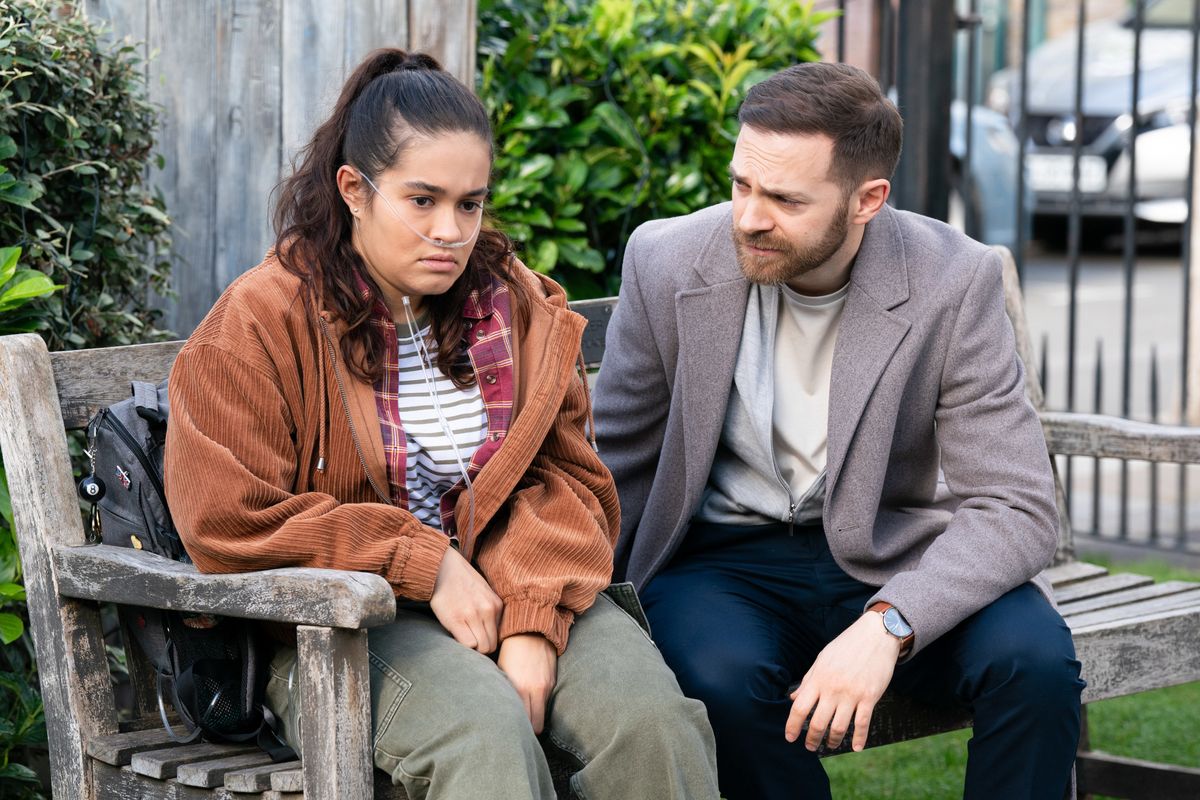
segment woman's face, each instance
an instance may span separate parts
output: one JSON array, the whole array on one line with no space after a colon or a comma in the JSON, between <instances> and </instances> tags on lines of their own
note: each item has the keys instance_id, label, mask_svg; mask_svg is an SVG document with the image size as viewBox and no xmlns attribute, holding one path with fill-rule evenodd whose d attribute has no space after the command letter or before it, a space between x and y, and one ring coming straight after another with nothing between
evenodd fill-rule
<instances>
[{"instance_id":1,"label":"woman's face","mask_svg":"<svg viewBox=\"0 0 1200 800\"><path fill-rule=\"evenodd\" d=\"M340 190L355 219L352 242L364 261L395 320L405 321L402 299L407 295L414 314L421 310L425 296L443 294L462 275L477 239L491 166L489 145L474 133L458 132L413 139L404 150L399 162L368 181L353 167L342 166L337 176Z\"/></svg>"}]
</instances>

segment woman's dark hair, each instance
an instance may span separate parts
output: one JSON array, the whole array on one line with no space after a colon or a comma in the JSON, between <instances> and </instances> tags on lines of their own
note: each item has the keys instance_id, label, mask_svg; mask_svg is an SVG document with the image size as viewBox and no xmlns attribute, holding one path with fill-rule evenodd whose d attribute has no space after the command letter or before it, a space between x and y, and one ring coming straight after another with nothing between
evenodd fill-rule
<instances>
[{"instance_id":1,"label":"woman's dark hair","mask_svg":"<svg viewBox=\"0 0 1200 800\"><path fill-rule=\"evenodd\" d=\"M876 80L860 68L840 63L815 62L798 64L780 71L750 89L739 111L739 122L762 132L828 136L834 143L830 178L841 184L844 192L850 192L866 180L880 178L890 179L898 163L902 142L902 120L895 106L883 95Z\"/></svg>"},{"instance_id":2,"label":"woman's dark hair","mask_svg":"<svg viewBox=\"0 0 1200 800\"><path fill-rule=\"evenodd\" d=\"M319 127L301 153L292 175L282 183L275 213L276 252L281 264L307 284L322 306L344 320L348 329L341 341L342 357L355 377L373 382L383 373L384 340L368 322L381 293L351 241L353 218L338 190L336 175L342 165L349 164L374 182L383 171L397 164L414 138L461 132L476 134L492 149L491 128L485 109L472 92L427 55L383 48L370 53L346 81L331 116ZM425 298L437 347L437 366L461 388L474 382L473 370L461 351L464 333L463 305L472 291L485 289L495 277L507 282L517 309L527 308L530 290L512 272L512 243L502 232L484 224L463 274L445 294ZM369 296L363 299L355 276L370 286Z\"/></svg>"}]
</instances>

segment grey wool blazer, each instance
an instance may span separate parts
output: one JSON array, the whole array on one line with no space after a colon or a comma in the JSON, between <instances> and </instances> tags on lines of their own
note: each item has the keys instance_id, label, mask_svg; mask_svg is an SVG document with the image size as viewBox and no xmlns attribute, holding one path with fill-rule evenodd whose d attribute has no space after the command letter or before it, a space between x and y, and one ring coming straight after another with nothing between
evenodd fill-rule
<instances>
[{"instance_id":1,"label":"grey wool blazer","mask_svg":"<svg viewBox=\"0 0 1200 800\"><path fill-rule=\"evenodd\" d=\"M1052 474L1039 419L1024 395L1024 376L1004 306L999 256L940 222L887 207L868 224L855 262L834 352L829 400L827 478L823 523L833 557L850 576L880 588L875 597L897 606L915 629L914 653L1002 594L1034 578L1051 562L1057 545L1057 518ZM608 329L605 353L593 399L600 454L616 479L624 519L616 555L616 574L642 587L666 564L679 545L703 495L725 416L750 287L734 259L731 206L727 202L684 217L644 223L628 241L618 306Z\"/></svg>"}]
</instances>

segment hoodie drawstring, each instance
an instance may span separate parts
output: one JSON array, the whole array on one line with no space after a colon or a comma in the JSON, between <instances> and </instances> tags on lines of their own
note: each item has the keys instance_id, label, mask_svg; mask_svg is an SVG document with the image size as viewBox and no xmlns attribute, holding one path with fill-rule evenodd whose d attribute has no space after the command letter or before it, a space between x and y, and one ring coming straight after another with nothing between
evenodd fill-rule
<instances>
[{"instance_id":1,"label":"hoodie drawstring","mask_svg":"<svg viewBox=\"0 0 1200 800\"><path fill-rule=\"evenodd\" d=\"M594 451L598 453L598 446L596 438L595 426L588 377L585 364L581 350L577 356L576 367L582 380L587 410L587 427L588 435Z\"/></svg>"},{"instance_id":2,"label":"hoodie drawstring","mask_svg":"<svg viewBox=\"0 0 1200 800\"><path fill-rule=\"evenodd\" d=\"M316 470L323 473L326 466L326 441L328 418L328 391L326 369L326 347L331 346L324 319L319 317L323 341L318 348L320 383L320 410L318 440L318 458L316 466Z\"/></svg>"}]
</instances>

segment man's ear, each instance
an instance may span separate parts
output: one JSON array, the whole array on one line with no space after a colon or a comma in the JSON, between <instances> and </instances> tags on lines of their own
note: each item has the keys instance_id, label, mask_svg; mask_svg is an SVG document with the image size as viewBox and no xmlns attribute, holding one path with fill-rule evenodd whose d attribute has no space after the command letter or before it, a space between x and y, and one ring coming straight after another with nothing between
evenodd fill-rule
<instances>
[{"instance_id":1,"label":"man's ear","mask_svg":"<svg viewBox=\"0 0 1200 800\"><path fill-rule=\"evenodd\" d=\"M366 200L369 194L369 188L359 172L354 168L348 165L342 165L335 176L339 192L343 200L351 211L355 213L362 207L366 205Z\"/></svg>"},{"instance_id":2,"label":"man's ear","mask_svg":"<svg viewBox=\"0 0 1200 800\"><path fill-rule=\"evenodd\" d=\"M885 179L874 179L863 183L855 190L851 208L851 224L865 224L875 217L884 206L890 193L890 182Z\"/></svg>"}]
</instances>

